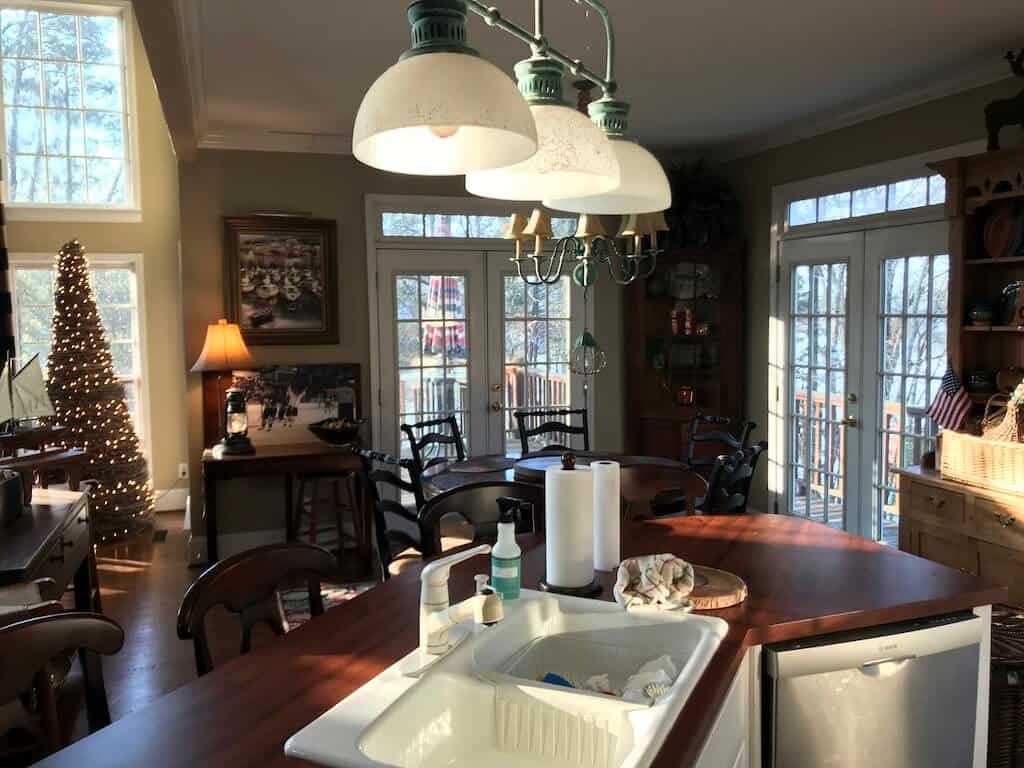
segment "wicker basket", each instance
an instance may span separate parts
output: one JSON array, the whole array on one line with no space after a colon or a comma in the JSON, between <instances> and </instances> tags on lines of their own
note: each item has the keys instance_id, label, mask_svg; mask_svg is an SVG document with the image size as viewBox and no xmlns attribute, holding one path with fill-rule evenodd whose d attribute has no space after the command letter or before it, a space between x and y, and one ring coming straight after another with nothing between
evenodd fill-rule
<instances>
[{"instance_id":1,"label":"wicker basket","mask_svg":"<svg viewBox=\"0 0 1024 768\"><path fill-rule=\"evenodd\" d=\"M989 440L994 440L1012 442L1024 442L1024 408L1017 397L1008 397L1004 394L998 393L990 398L987 403L982 424L983 437Z\"/></svg>"},{"instance_id":2,"label":"wicker basket","mask_svg":"<svg viewBox=\"0 0 1024 768\"><path fill-rule=\"evenodd\" d=\"M1024 443L993 440L947 430L942 433L940 472L943 479L1005 492L1024 493Z\"/></svg>"},{"instance_id":3,"label":"wicker basket","mask_svg":"<svg viewBox=\"0 0 1024 768\"><path fill-rule=\"evenodd\" d=\"M1024 765L1024 612L1005 606L994 606L992 620L990 697L989 710L988 768L1019 768Z\"/></svg>"}]
</instances>

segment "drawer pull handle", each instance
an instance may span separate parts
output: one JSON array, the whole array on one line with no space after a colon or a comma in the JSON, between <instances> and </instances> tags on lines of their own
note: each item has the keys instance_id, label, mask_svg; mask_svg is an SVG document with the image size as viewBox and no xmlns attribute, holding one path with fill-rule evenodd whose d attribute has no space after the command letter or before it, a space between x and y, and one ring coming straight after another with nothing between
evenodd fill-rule
<instances>
[{"instance_id":1,"label":"drawer pull handle","mask_svg":"<svg viewBox=\"0 0 1024 768\"><path fill-rule=\"evenodd\" d=\"M931 505L936 508L940 508L944 506L946 500L943 498L935 496L929 496L928 499Z\"/></svg>"},{"instance_id":2,"label":"drawer pull handle","mask_svg":"<svg viewBox=\"0 0 1024 768\"><path fill-rule=\"evenodd\" d=\"M1002 527L1006 528L1010 526L1015 522L1015 518L1011 515L997 515L997 518Z\"/></svg>"}]
</instances>

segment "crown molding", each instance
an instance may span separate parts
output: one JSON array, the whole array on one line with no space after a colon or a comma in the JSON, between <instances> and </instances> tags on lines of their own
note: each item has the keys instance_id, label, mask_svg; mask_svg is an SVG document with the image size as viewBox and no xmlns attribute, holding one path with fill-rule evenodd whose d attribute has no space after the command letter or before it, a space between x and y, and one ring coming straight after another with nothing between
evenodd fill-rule
<instances>
[{"instance_id":1,"label":"crown molding","mask_svg":"<svg viewBox=\"0 0 1024 768\"><path fill-rule=\"evenodd\" d=\"M709 147L704 156L716 163L729 162L899 112L932 101L967 91L1009 78L1005 62L999 61L975 68L967 72L889 97L851 108L838 110L803 119L792 121L781 127L732 143Z\"/></svg>"},{"instance_id":2,"label":"crown molding","mask_svg":"<svg viewBox=\"0 0 1024 768\"><path fill-rule=\"evenodd\" d=\"M191 98L193 127L197 141L207 133L208 123L207 101L205 89L202 26L200 22L200 3L195 0L174 0L174 12L183 51L184 66L186 83Z\"/></svg>"},{"instance_id":3,"label":"crown molding","mask_svg":"<svg viewBox=\"0 0 1024 768\"><path fill-rule=\"evenodd\" d=\"M200 149L277 152L311 154L351 155L351 135L339 133L319 133L294 131L229 129L208 131L201 135L198 144Z\"/></svg>"}]
</instances>

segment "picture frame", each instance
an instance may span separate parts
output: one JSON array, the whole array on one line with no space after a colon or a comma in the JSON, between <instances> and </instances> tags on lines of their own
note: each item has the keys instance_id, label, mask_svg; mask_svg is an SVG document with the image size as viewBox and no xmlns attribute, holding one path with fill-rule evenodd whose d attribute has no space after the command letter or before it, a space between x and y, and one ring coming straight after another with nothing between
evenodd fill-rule
<instances>
[{"instance_id":1,"label":"picture frame","mask_svg":"<svg viewBox=\"0 0 1024 768\"><path fill-rule=\"evenodd\" d=\"M238 323L245 340L249 345L299 345L334 344L338 342L337 229L335 220L273 215L224 218L224 281L226 314L230 322Z\"/></svg>"}]
</instances>

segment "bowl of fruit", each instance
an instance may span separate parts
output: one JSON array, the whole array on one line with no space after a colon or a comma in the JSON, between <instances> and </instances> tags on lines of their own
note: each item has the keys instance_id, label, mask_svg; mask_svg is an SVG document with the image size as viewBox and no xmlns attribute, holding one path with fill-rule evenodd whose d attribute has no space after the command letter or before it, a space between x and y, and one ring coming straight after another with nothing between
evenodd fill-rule
<instances>
[{"instance_id":1,"label":"bowl of fruit","mask_svg":"<svg viewBox=\"0 0 1024 768\"><path fill-rule=\"evenodd\" d=\"M309 430L318 438L332 445L340 445L350 443L358 440L361 426L365 423L365 419L353 420L345 418L329 418L308 425Z\"/></svg>"}]
</instances>

